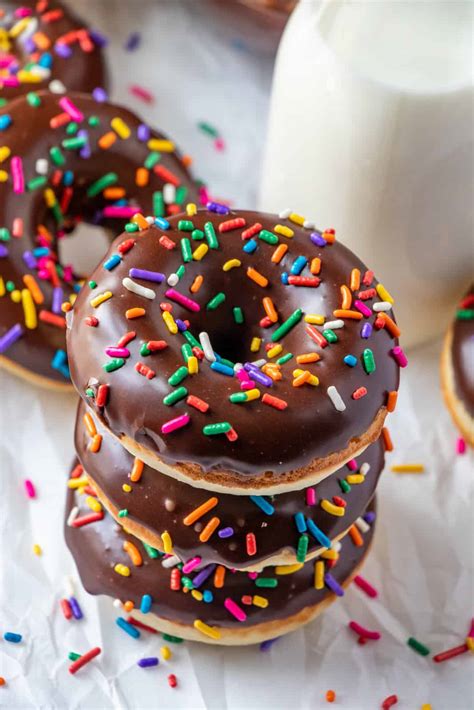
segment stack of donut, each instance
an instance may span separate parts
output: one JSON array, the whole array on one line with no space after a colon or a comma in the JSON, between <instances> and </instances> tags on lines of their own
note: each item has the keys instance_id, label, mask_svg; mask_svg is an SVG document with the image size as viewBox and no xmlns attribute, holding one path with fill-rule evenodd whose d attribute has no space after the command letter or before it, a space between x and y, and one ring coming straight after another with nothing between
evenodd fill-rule
<instances>
[{"instance_id":1,"label":"stack of donut","mask_svg":"<svg viewBox=\"0 0 474 710\"><path fill-rule=\"evenodd\" d=\"M400 369L406 363L392 309L393 297L357 257L337 241L333 230L323 231L290 209L276 215L234 210L213 202L201 210L191 201L181 215L155 218L135 214L76 298L65 306L71 379L80 396L75 433L76 460L68 482L66 538L87 591L117 598L122 611L117 623L134 636L142 626L192 640L225 645L249 644L271 640L313 619L355 579L372 541L375 513L373 497L390 439L383 422L396 403Z\"/></svg>"}]
</instances>

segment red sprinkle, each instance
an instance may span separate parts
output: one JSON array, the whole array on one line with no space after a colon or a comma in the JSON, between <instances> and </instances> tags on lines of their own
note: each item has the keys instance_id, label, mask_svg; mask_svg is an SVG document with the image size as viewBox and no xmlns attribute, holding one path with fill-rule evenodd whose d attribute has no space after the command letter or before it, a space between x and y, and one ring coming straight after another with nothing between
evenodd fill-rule
<instances>
[{"instance_id":1,"label":"red sprinkle","mask_svg":"<svg viewBox=\"0 0 474 710\"><path fill-rule=\"evenodd\" d=\"M162 165L158 163L153 169L156 175L161 178L166 182L170 183L177 187L181 184L180 178L173 173Z\"/></svg>"},{"instance_id":2,"label":"red sprinkle","mask_svg":"<svg viewBox=\"0 0 474 710\"><path fill-rule=\"evenodd\" d=\"M466 643L461 645L453 648L433 656L433 662L439 663L444 661L449 660L454 657L462 654L468 651L468 647Z\"/></svg>"},{"instance_id":3,"label":"red sprinkle","mask_svg":"<svg viewBox=\"0 0 474 710\"><path fill-rule=\"evenodd\" d=\"M279 410L282 411L286 409L288 405L286 401L275 396L265 393L262 398L262 402Z\"/></svg>"},{"instance_id":4,"label":"red sprinkle","mask_svg":"<svg viewBox=\"0 0 474 710\"><path fill-rule=\"evenodd\" d=\"M263 228L264 227L258 222L253 225L242 232L241 236L243 240L249 239L259 233Z\"/></svg>"},{"instance_id":5,"label":"red sprinkle","mask_svg":"<svg viewBox=\"0 0 474 710\"><path fill-rule=\"evenodd\" d=\"M236 431L232 428L226 433L226 435L227 439L232 442L237 440L238 439L238 435Z\"/></svg>"},{"instance_id":6,"label":"red sprinkle","mask_svg":"<svg viewBox=\"0 0 474 710\"><path fill-rule=\"evenodd\" d=\"M179 591L181 587L181 574L179 569L177 568L173 568L171 572L170 579L170 587L172 591Z\"/></svg>"},{"instance_id":7,"label":"red sprinkle","mask_svg":"<svg viewBox=\"0 0 474 710\"><path fill-rule=\"evenodd\" d=\"M173 309L173 305L171 303L167 302L164 302L160 303L160 309L163 311L169 312L171 313Z\"/></svg>"},{"instance_id":8,"label":"red sprinkle","mask_svg":"<svg viewBox=\"0 0 474 710\"><path fill-rule=\"evenodd\" d=\"M156 372L146 365L138 361L135 365L135 370L140 374L145 377L149 380L153 379L156 375Z\"/></svg>"},{"instance_id":9,"label":"red sprinkle","mask_svg":"<svg viewBox=\"0 0 474 710\"><path fill-rule=\"evenodd\" d=\"M352 399L357 400L363 398L366 394L367 396L367 390L366 388L362 386L355 390L352 394Z\"/></svg>"},{"instance_id":10,"label":"red sprinkle","mask_svg":"<svg viewBox=\"0 0 474 710\"><path fill-rule=\"evenodd\" d=\"M189 395L187 398L186 403L203 413L207 412L209 408L209 404L203 400L193 395Z\"/></svg>"},{"instance_id":11,"label":"red sprinkle","mask_svg":"<svg viewBox=\"0 0 474 710\"><path fill-rule=\"evenodd\" d=\"M175 688L177 685L177 679L175 675L174 674L170 674L168 677L168 683L170 687Z\"/></svg>"},{"instance_id":12,"label":"red sprinkle","mask_svg":"<svg viewBox=\"0 0 474 710\"><path fill-rule=\"evenodd\" d=\"M159 633L154 628L147 625L139 621L132 617L128 617L127 622L138 628L145 630L150 633L154 634Z\"/></svg>"},{"instance_id":13,"label":"red sprinkle","mask_svg":"<svg viewBox=\"0 0 474 710\"><path fill-rule=\"evenodd\" d=\"M288 283L291 285L297 286L314 287L318 287L321 281L321 279L317 277L310 277L292 276L288 276Z\"/></svg>"},{"instance_id":14,"label":"red sprinkle","mask_svg":"<svg viewBox=\"0 0 474 710\"><path fill-rule=\"evenodd\" d=\"M169 250L172 250L176 248L176 244L175 242L164 235L162 235L159 240L160 245Z\"/></svg>"},{"instance_id":15,"label":"red sprinkle","mask_svg":"<svg viewBox=\"0 0 474 710\"><path fill-rule=\"evenodd\" d=\"M61 609L65 618L68 620L72 618L72 610L69 601L66 599L61 599L60 602Z\"/></svg>"},{"instance_id":16,"label":"red sprinkle","mask_svg":"<svg viewBox=\"0 0 474 710\"><path fill-rule=\"evenodd\" d=\"M243 595L241 598L241 603L245 605L251 605L252 603L252 596L250 595Z\"/></svg>"},{"instance_id":17,"label":"red sprinkle","mask_svg":"<svg viewBox=\"0 0 474 710\"><path fill-rule=\"evenodd\" d=\"M69 666L69 673L74 674L82 667L95 657L101 653L101 649L99 647L95 647L86 653L81 656Z\"/></svg>"},{"instance_id":18,"label":"red sprinkle","mask_svg":"<svg viewBox=\"0 0 474 710\"><path fill-rule=\"evenodd\" d=\"M382 706L382 710L388 710L399 701L397 695L391 695L386 698L383 702L381 708Z\"/></svg>"},{"instance_id":19,"label":"red sprinkle","mask_svg":"<svg viewBox=\"0 0 474 710\"><path fill-rule=\"evenodd\" d=\"M241 218L237 218L225 221L219 224L218 229L219 232L222 233L230 231L246 226L246 219L239 217Z\"/></svg>"},{"instance_id":20,"label":"red sprinkle","mask_svg":"<svg viewBox=\"0 0 474 710\"><path fill-rule=\"evenodd\" d=\"M335 505L345 508L347 506L347 502L342 498L338 496L333 496L333 498L332 499Z\"/></svg>"},{"instance_id":21,"label":"red sprinkle","mask_svg":"<svg viewBox=\"0 0 474 710\"><path fill-rule=\"evenodd\" d=\"M129 331L122 336L118 342L117 345L118 348L123 348L127 346L131 341L135 339L137 333L133 331Z\"/></svg>"},{"instance_id":22,"label":"red sprinkle","mask_svg":"<svg viewBox=\"0 0 474 710\"><path fill-rule=\"evenodd\" d=\"M166 341L162 340L159 340L155 341L148 341L146 345L147 349L151 351L151 352L155 352L163 350L168 347L168 345Z\"/></svg>"},{"instance_id":23,"label":"red sprinkle","mask_svg":"<svg viewBox=\"0 0 474 710\"><path fill-rule=\"evenodd\" d=\"M358 297L361 300L368 300L376 297L376 290L372 288L367 290L359 292Z\"/></svg>"},{"instance_id":24,"label":"red sprinkle","mask_svg":"<svg viewBox=\"0 0 474 710\"><path fill-rule=\"evenodd\" d=\"M118 247L118 251L120 254L124 254L128 252L135 245L136 241L135 239L131 238L130 238L121 243Z\"/></svg>"},{"instance_id":25,"label":"red sprinkle","mask_svg":"<svg viewBox=\"0 0 474 710\"><path fill-rule=\"evenodd\" d=\"M104 407L108 401L109 391L109 385L105 384L101 384L98 388L95 402L98 407Z\"/></svg>"},{"instance_id":26,"label":"red sprinkle","mask_svg":"<svg viewBox=\"0 0 474 710\"><path fill-rule=\"evenodd\" d=\"M246 545L247 553L250 557L251 556L255 555L257 551L256 539L254 533L248 533L246 536Z\"/></svg>"},{"instance_id":27,"label":"red sprinkle","mask_svg":"<svg viewBox=\"0 0 474 710\"><path fill-rule=\"evenodd\" d=\"M265 317L261 319L259 323L260 327L264 328L268 328L272 326L274 324L268 316L265 316Z\"/></svg>"},{"instance_id":28,"label":"red sprinkle","mask_svg":"<svg viewBox=\"0 0 474 710\"><path fill-rule=\"evenodd\" d=\"M374 277L374 272L371 270L367 270L364 275L362 282L364 285L369 286L372 284Z\"/></svg>"},{"instance_id":29,"label":"red sprinkle","mask_svg":"<svg viewBox=\"0 0 474 710\"><path fill-rule=\"evenodd\" d=\"M53 313L49 311L45 310L41 310L39 313L39 318L41 321L54 326L65 329L66 327L66 321L64 317Z\"/></svg>"},{"instance_id":30,"label":"red sprinkle","mask_svg":"<svg viewBox=\"0 0 474 710\"><path fill-rule=\"evenodd\" d=\"M313 341L315 341L322 349L328 345L328 341L326 339L315 327L311 325L307 325L305 329L307 334L310 336Z\"/></svg>"},{"instance_id":31,"label":"red sprinkle","mask_svg":"<svg viewBox=\"0 0 474 710\"><path fill-rule=\"evenodd\" d=\"M79 478L83 473L83 467L81 464L77 464L76 466L71 473L70 476L71 479Z\"/></svg>"},{"instance_id":32,"label":"red sprinkle","mask_svg":"<svg viewBox=\"0 0 474 710\"><path fill-rule=\"evenodd\" d=\"M85 324L91 327L97 327L99 323L99 319L97 317L93 316L89 316L84 319Z\"/></svg>"},{"instance_id":33,"label":"red sprinkle","mask_svg":"<svg viewBox=\"0 0 474 710\"><path fill-rule=\"evenodd\" d=\"M72 523L72 527L76 528L81 527L88 524L99 521L103 519L104 515L103 511L94 513L75 518Z\"/></svg>"}]
</instances>

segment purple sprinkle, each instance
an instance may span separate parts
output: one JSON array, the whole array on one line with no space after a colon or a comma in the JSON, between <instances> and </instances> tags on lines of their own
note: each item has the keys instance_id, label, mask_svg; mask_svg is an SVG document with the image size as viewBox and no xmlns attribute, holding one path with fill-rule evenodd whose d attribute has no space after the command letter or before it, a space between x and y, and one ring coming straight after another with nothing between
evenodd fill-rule
<instances>
[{"instance_id":1,"label":"purple sprinkle","mask_svg":"<svg viewBox=\"0 0 474 710\"><path fill-rule=\"evenodd\" d=\"M108 100L108 96L105 90L101 87L97 87L93 90L92 95L93 97L96 102L101 103L105 102Z\"/></svg>"},{"instance_id":2,"label":"purple sprinkle","mask_svg":"<svg viewBox=\"0 0 474 710\"><path fill-rule=\"evenodd\" d=\"M226 215L224 214L229 214L230 210L230 208L225 205L219 203L213 202L208 202L206 205L206 209L217 214Z\"/></svg>"},{"instance_id":3,"label":"purple sprinkle","mask_svg":"<svg viewBox=\"0 0 474 710\"><path fill-rule=\"evenodd\" d=\"M97 30L93 29L94 30L89 30L89 37L96 47L103 48L107 46L109 42L108 38Z\"/></svg>"},{"instance_id":4,"label":"purple sprinkle","mask_svg":"<svg viewBox=\"0 0 474 710\"><path fill-rule=\"evenodd\" d=\"M0 258L4 258L8 256L8 249L5 245L0 243Z\"/></svg>"},{"instance_id":5,"label":"purple sprinkle","mask_svg":"<svg viewBox=\"0 0 474 710\"><path fill-rule=\"evenodd\" d=\"M278 637L264 641L260 644L260 651L264 652L268 651L271 647L279 638L280 637Z\"/></svg>"},{"instance_id":6,"label":"purple sprinkle","mask_svg":"<svg viewBox=\"0 0 474 710\"><path fill-rule=\"evenodd\" d=\"M206 581L216 568L216 564L213 563L208 565L198 572L193 579L193 584L194 588L198 588L200 586Z\"/></svg>"},{"instance_id":7,"label":"purple sprinkle","mask_svg":"<svg viewBox=\"0 0 474 710\"><path fill-rule=\"evenodd\" d=\"M361 333L361 337L365 339L367 339L371 336L373 329L372 325L368 322L367 322L362 326Z\"/></svg>"},{"instance_id":8,"label":"purple sprinkle","mask_svg":"<svg viewBox=\"0 0 474 710\"><path fill-rule=\"evenodd\" d=\"M218 531L218 536L222 539L228 538L234 535L234 531L232 527L227 527Z\"/></svg>"},{"instance_id":9,"label":"purple sprinkle","mask_svg":"<svg viewBox=\"0 0 474 710\"><path fill-rule=\"evenodd\" d=\"M316 232L311 232L310 237L311 241L317 246L321 247L325 247L327 243L320 233Z\"/></svg>"},{"instance_id":10,"label":"purple sprinkle","mask_svg":"<svg viewBox=\"0 0 474 710\"><path fill-rule=\"evenodd\" d=\"M137 32L132 32L127 39L124 47L126 51L132 51L136 50L139 46L141 42L141 34Z\"/></svg>"},{"instance_id":11,"label":"purple sprinkle","mask_svg":"<svg viewBox=\"0 0 474 710\"><path fill-rule=\"evenodd\" d=\"M80 157L84 159L87 159L91 157L91 149L88 141L89 135L85 129L82 129L77 132L77 137L83 137L86 139L86 143L82 148L79 153Z\"/></svg>"},{"instance_id":12,"label":"purple sprinkle","mask_svg":"<svg viewBox=\"0 0 474 710\"><path fill-rule=\"evenodd\" d=\"M135 278L158 283L162 283L165 279L165 275L163 273L134 268L129 269L129 278Z\"/></svg>"},{"instance_id":13,"label":"purple sprinkle","mask_svg":"<svg viewBox=\"0 0 474 710\"><path fill-rule=\"evenodd\" d=\"M344 596L344 590L330 573L326 573L324 576L324 580L327 587L338 596L340 597Z\"/></svg>"},{"instance_id":14,"label":"purple sprinkle","mask_svg":"<svg viewBox=\"0 0 474 710\"><path fill-rule=\"evenodd\" d=\"M187 330L187 326L185 322L182 320L178 318L175 319L176 325L177 325L180 332L183 332Z\"/></svg>"},{"instance_id":15,"label":"purple sprinkle","mask_svg":"<svg viewBox=\"0 0 474 710\"><path fill-rule=\"evenodd\" d=\"M363 517L364 520L370 525L372 525L376 518L376 516L375 512L371 511L365 513Z\"/></svg>"},{"instance_id":16,"label":"purple sprinkle","mask_svg":"<svg viewBox=\"0 0 474 710\"><path fill-rule=\"evenodd\" d=\"M249 373L249 377L253 380L265 386L269 387L273 387L273 380L269 377L263 373L256 367L249 363L244 363L244 369Z\"/></svg>"},{"instance_id":17,"label":"purple sprinkle","mask_svg":"<svg viewBox=\"0 0 474 710\"><path fill-rule=\"evenodd\" d=\"M0 353L4 352L16 342L23 334L23 328L20 324L16 324L5 333L0 339Z\"/></svg>"},{"instance_id":18,"label":"purple sprinkle","mask_svg":"<svg viewBox=\"0 0 474 710\"><path fill-rule=\"evenodd\" d=\"M144 142L148 141L150 139L151 133L149 126L145 124L140 124L137 129L137 137L139 141Z\"/></svg>"},{"instance_id":19,"label":"purple sprinkle","mask_svg":"<svg viewBox=\"0 0 474 710\"><path fill-rule=\"evenodd\" d=\"M56 287L53 289L52 304L52 312L58 314L62 313L61 307L63 300L63 289L60 287Z\"/></svg>"},{"instance_id":20,"label":"purple sprinkle","mask_svg":"<svg viewBox=\"0 0 474 710\"><path fill-rule=\"evenodd\" d=\"M156 657L148 657L138 660L137 665L142 668L154 667L159 665L159 659Z\"/></svg>"},{"instance_id":21,"label":"purple sprinkle","mask_svg":"<svg viewBox=\"0 0 474 710\"><path fill-rule=\"evenodd\" d=\"M23 48L26 54L31 54L36 51L37 47L35 43L31 37L22 42Z\"/></svg>"},{"instance_id":22,"label":"purple sprinkle","mask_svg":"<svg viewBox=\"0 0 474 710\"><path fill-rule=\"evenodd\" d=\"M83 618L83 613L77 599L73 596L69 598L69 602L74 618L78 620Z\"/></svg>"},{"instance_id":23,"label":"purple sprinkle","mask_svg":"<svg viewBox=\"0 0 474 710\"><path fill-rule=\"evenodd\" d=\"M55 52L58 56L66 59L69 58L72 54L72 50L69 45L67 45L59 42L55 44L54 48Z\"/></svg>"}]
</instances>

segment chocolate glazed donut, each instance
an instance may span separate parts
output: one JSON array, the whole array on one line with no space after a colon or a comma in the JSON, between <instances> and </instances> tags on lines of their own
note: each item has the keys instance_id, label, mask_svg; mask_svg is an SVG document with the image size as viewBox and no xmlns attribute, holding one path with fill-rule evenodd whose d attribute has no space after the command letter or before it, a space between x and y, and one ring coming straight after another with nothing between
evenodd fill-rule
<instances>
[{"instance_id":1,"label":"chocolate glazed donut","mask_svg":"<svg viewBox=\"0 0 474 710\"><path fill-rule=\"evenodd\" d=\"M137 116L125 109L82 94L70 94L60 97L44 92L15 99L0 115L5 127L1 135L0 164L4 178L0 185L0 364L21 375L40 384L59 387L70 386L65 349L65 321L61 306L62 301L72 301L79 287L73 267L61 264L58 254L58 241L72 231L76 223L83 221L101 225L116 234L134 214L141 211L158 217L181 211L183 201L199 199L198 187L189 173L186 161L167 137L143 124Z\"/></svg>"},{"instance_id":2,"label":"chocolate glazed donut","mask_svg":"<svg viewBox=\"0 0 474 710\"><path fill-rule=\"evenodd\" d=\"M34 90L49 89L57 94L67 90L91 93L96 87L106 87L105 67L101 49L103 41L101 36L90 31L87 25L57 0L0 0L0 98L8 100Z\"/></svg>"},{"instance_id":3,"label":"chocolate glazed donut","mask_svg":"<svg viewBox=\"0 0 474 710\"><path fill-rule=\"evenodd\" d=\"M101 265L92 273L93 288L84 287L68 317L68 340L72 378L77 390L126 448L154 468L196 486L233 494L258 493L276 494L314 484L337 469L379 437L387 410L392 408L398 385L401 354L397 339L399 331L391 315L392 297L358 258L328 232L322 233L289 211L279 216L245 211L233 211L211 202L208 209L169 219L169 229L145 228L133 242L127 233L117 238L106 257L113 260L125 247L129 250L110 272Z\"/></svg>"}]
</instances>

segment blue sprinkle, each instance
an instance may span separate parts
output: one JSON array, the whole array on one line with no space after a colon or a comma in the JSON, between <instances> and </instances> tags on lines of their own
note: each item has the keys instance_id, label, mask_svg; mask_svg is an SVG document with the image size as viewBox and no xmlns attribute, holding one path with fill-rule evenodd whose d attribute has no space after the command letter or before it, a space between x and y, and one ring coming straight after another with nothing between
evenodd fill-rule
<instances>
[{"instance_id":1,"label":"blue sprinkle","mask_svg":"<svg viewBox=\"0 0 474 710\"><path fill-rule=\"evenodd\" d=\"M258 244L257 243L254 239L250 239L245 243L243 247L243 251L249 254L250 254L254 253L257 248Z\"/></svg>"},{"instance_id":2,"label":"blue sprinkle","mask_svg":"<svg viewBox=\"0 0 474 710\"><path fill-rule=\"evenodd\" d=\"M213 600L213 594L211 590L204 590L203 593L203 601L207 603L211 603Z\"/></svg>"},{"instance_id":3,"label":"blue sprinkle","mask_svg":"<svg viewBox=\"0 0 474 710\"><path fill-rule=\"evenodd\" d=\"M150 139L151 135L151 130L149 126L145 124L140 124L137 129L137 137L140 142L146 142Z\"/></svg>"},{"instance_id":4,"label":"blue sprinkle","mask_svg":"<svg viewBox=\"0 0 474 710\"><path fill-rule=\"evenodd\" d=\"M134 626L121 617L116 618L116 624L121 628L128 634L133 638L137 639L140 637L140 633L139 629Z\"/></svg>"},{"instance_id":5,"label":"blue sprinkle","mask_svg":"<svg viewBox=\"0 0 474 710\"><path fill-rule=\"evenodd\" d=\"M224 539L230 537L234 535L234 531L232 527L227 527L218 531L218 536L222 539Z\"/></svg>"},{"instance_id":6,"label":"blue sprinkle","mask_svg":"<svg viewBox=\"0 0 474 710\"><path fill-rule=\"evenodd\" d=\"M52 56L49 52L45 52L41 57L38 63L38 65L48 69L52 67L53 60Z\"/></svg>"},{"instance_id":7,"label":"blue sprinkle","mask_svg":"<svg viewBox=\"0 0 474 710\"><path fill-rule=\"evenodd\" d=\"M187 326L185 322L182 320L178 318L176 320L175 318L176 325L177 325L180 332L183 332L187 330Z\"/></svg>"},{"instance_id":8,"label":"blue sprinkle","mask_svg":"<svg viewBox=\"0 0 474 710\"><path fill-rule=\"evenodd\" d=\"M268 515L272 515L275 511L274 507L262 496L253 495L249 497L264 513Z\"/></svg>"},{"instance_id":9,"label":"blue sprinkle","mask_svg":"<svg viewBox=\"0 0 474 710\"><path fill-rule=\"evenodd\" d=\"M37 258L44 256L48 256L50 253L50 249L47 247L38 247L33 250L33 255Z\"/></svg>"},{"instance_id":10,"label":"blue sprinkle","mask_svg":"<svg viewBox=\"0 0 474 710\"><path fill-rule=\"evenodd\" d=\"M71 186L74 182L74 174L73 172L69 170L64 173L63 178L63 185L66 186Z\"/></svg>"},{"instance_id":11,"label":"blue sprinkle","mask_svg":"<svg viewBox=\"0 0 474 710\"><path fill-rule=\"evenodd\" d=\"M206 208L208 211L223 215L229 214L230 210L230 208L225 205L215 202L209 202L206 204Z\"/></svg>"},{"instance_id":12,"label":"blue sprinkle","mask_svg":"<svg viewBox=\"0 0 474 710\"><path fill-rule=\"evenodd\" d=\"M362 338L367 339L371 336L373 330L372 326L369 322L365 322L367 323L364 323L361 329L361 333L360 334Z\"/></svg>"},{"instance_id":13,"label":"blue sprinkle","mask_svg":"<svg viewBox=\"0 0 474 710\"><path fill-rule=\"evenodd\" d=\"M350 367L354 367L358 364L356 363L358 362L356 357L350 354L344 357L344 363Z\"/></svg>"},{"instance_id":14,"label":"blue sprinkle","mask_svg":"<svg viewBox=\"0 0 474 710\"><path fill-rule=\"evenodd\" d=\"M125 46L126 51L130 52L136 50L139 46L141 42L141 37L140 33L136 32L132 32L127 39Z\"/></svg>"},{"instance_id":15,"label":"blue sprinkle","mask_svg":"<svg viewBox=\"0 0 474 710\"><path fill-rule=\"evenodd\" d=\"M332 544L330 539L326 536L312 520L308 518L307 521L307 529L320 544L324 547L330 549Z\"/></svg>"},{"instance_id":16,"label":"blue sprinkle","mask_svg":"<svg viewBox=\"0 0 474 710\"><path fill-rule=\"evenodd\" d=\"M288 273L286 272L282 272L281 277L281 281L284 285L288 285L289 281L288 280Z\"/></svg>"},{"instance_id":17,"label":"blue sprinkle","mask_svg":"<svg viewBox=\"0 0 474 710\"><path fill-rule=\"evenodd\" d=\"M260 644L260 651L265 652L270 649L273 644L277 641L279 637L278 637L264 641Z\"/></svg>"},{"instance_id":18,"label":"blue sprinkle","mask_svg":"<svg viewBox=\"0 0 474 710\"><path fill-rule=\"evenodd\" d=\"M325 247L327 243L325 239L322 237L321 233L316 232L312 232L310 236L311 241L317 246L321 247Z\"/></svg>"},{"instance_id":19,"label":"blue sprinkle","mask_svg":"<svg viewBox=\"0 0 474 710\"><path fill-rule=\"evenodd\" d=\"M11 124L12 122L11 116L7 114L2 115L4 116L0 116L0 131L6 130Z\"/></svg>"},{"instance_id":20,"label":"blue sprinkle","mask_svg":"<svg viewBox=\"0 0 474 710\"><path fill-rule=\"evenodd\" d=\"M121 261L122 260L120 255L118 254L113 254L110 258L106 260L103 264L104 269L108 270L109 271L113 270Z\"/></svg>"},{"instance_id":21,"label":"blue sprinkle","mask_svg":"<svg viewBox=\"0 0 474 710\"><path fill-rule=\"evenodd\" d=\"M137 665L142 668L155 667L159 665L159 659L156 657L148 657L138 660Z\"/></svg>"},{"instance_id":22,"label":"blue sprinkle","mask_svg":"<svg viewBox=\"0 0 474 710\"><path fill-rule=\"evenodd\" d=\"M376 516L375 512L371 511L370 511L365 514L364 514L363 518L370 526L375 521L376 517Z\"/></svg>"},{"instance_id":23,"label":"blue sprinkle","mask_svg":"<svg viewBox=\"0 0 474 710\"><path fill-rule=\"evenodd\" d=\"M20 643L22 639L22 635L12 632L5 632L3 638L4 636L4 640L13 643Z\"/></svg>"},{"instance_id":24,"label":"blue sprinkle","mask_svg":"<svg viewBox=\"0 0 474 710\"><path fill-rule=\"evenodd\" d=\"M169 221L161 217L155 217L154 221L156 226L157 226L163 230L167 231L170 227Z\"/></svg>"},{"instance_id":25,"label":"blue sprinkle","mask_svg":"<svg viewBox=\"0 0 474 710\"><path fill-rule=\"evenodd\" d=\"M128 201L126 198L122 198L117 200L112 204L115 206L128 206Z\"/></svg>"},{"instance_id":26,"label":"blue sprinkle","mask_svg":"<svg viewBox=\"0 0 474 710\"><path fill-rule=\"evenodd\" d=\"M211 369L215 371L227 376L232 377L234 376L234 370L230 367L223 364L219 362L215 361L215 362L211 363Z\"/></svg>"},{"instance_id":27,"label":"blue sprinkle","mask_svg":"<svg viewBox=\"0 0 474 710\"><path fill-rule=\"evenodd\" d=\"M79 293L82 287L81 284L77 283L73 285L73 289L75 293Z\"/></svg>"},{"instance_id":28,"label":"blue sprinkle","mask_svg":"<svg viewBox=\"0 0 474 710\"><path fill-rule=\"evenodd\" d=\"M299 533L302 534L306 532L307 531L307 527L305 517L303 513L301 512L297 512L294 517L296 526Z\"/></svg>"},{"instance_id":29,"label":"blue sprinkle","mask_svg":"<svg viewBox=\"0 0 474 710\"><path fill-rule=\"evenodd\" d=\"M144 594L146 595L143 595L141 600L140 611L144 614L146 614L150 612L152 604L152 597L148 594Z\"/></svg>"},{"instance_id":30,"label":"blue sprinkle","mask_svg":"<svg viewBox=\"0 0 474 710\"><path fill-rule=\"evenodd\" d=\"M290 270L291 275L300 275L303 270L307 264L308 263L306 257L302 256L298 256L293 263Z\"/></svg>"},{"instance_id":31,"label":"blue sprinkle","mask_svg":"<svg viewBox=\"0 0 474 710\"><path fill-rule=\"evenodd\" d=\"M71 598L70 596L69 602L73 615L76 620L79 620L83 618L83 613L79 604L76 598L72 596Z\"/></svg>"}]
</instances>

